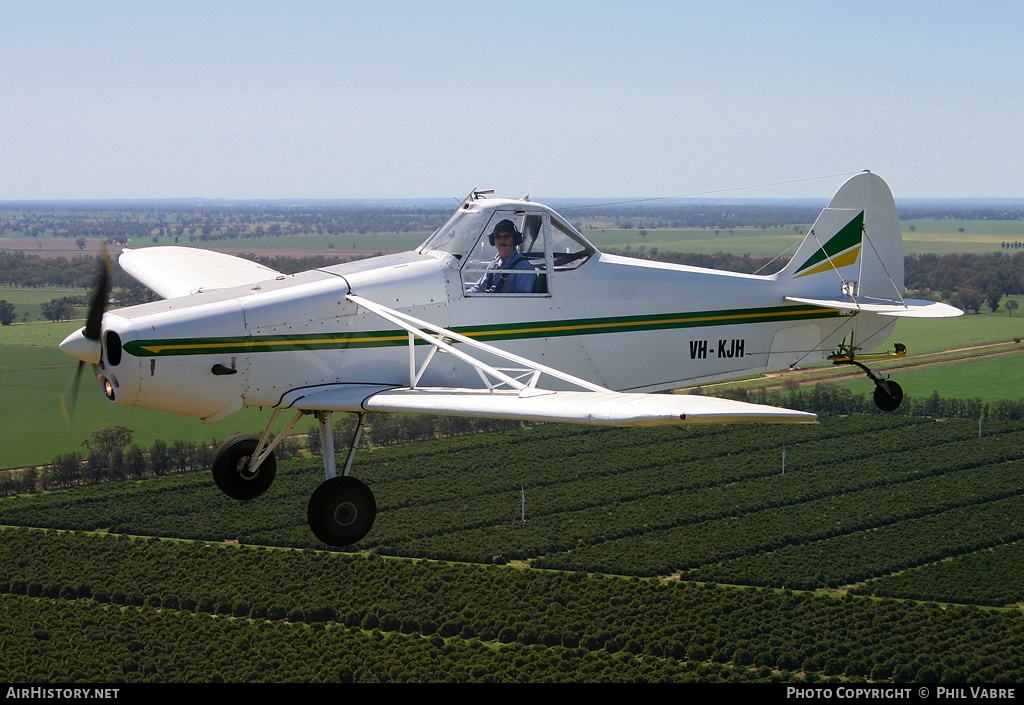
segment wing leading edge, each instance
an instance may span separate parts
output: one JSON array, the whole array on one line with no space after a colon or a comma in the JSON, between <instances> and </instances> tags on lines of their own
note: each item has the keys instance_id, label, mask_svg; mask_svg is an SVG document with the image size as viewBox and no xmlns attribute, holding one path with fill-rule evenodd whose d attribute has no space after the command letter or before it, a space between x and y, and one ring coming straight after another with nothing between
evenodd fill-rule
<instances>
[{"instance_id":1,"label":"wing leading edge","mask_svg":"<svg viewBox=\"0 0 1024 705\"><path fill-rule=\"evenodd\" d=\"M125 249L118 259L119 264L125 272L164 298L171 298L193 294L200 290L225 288L253 283L282 276L280 272L248 260L218 252L193 248L174 246L163 246L133 250Z\"/></svg>"},{"instance_id":2,"label":"wing leading edge","mask_svg":"<svg viewBox=\"0 0 1024 705\"><path fill-rule=\"evenodd\" d=\"M745 423L815 423L816 414L768 406L704 396L582 391L554 391L532 388L524 391L453 388L418 388L336 384L297 390L285 394L279 407L313 411L404 413L434 413L447 415L532 421L563 422L608 426L683 426L701 424Z\"/></svg>"}]
</instances>

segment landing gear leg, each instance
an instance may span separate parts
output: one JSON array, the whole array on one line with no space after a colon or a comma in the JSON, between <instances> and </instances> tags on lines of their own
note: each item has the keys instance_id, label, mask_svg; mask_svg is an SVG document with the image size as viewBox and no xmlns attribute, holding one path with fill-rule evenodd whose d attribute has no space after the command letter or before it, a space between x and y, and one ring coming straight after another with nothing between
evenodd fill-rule
<instances>
[{"instance_id":1,"label":"landing gear leg","mask_svg":"<svg viewBox=\"0 0 1024 705\"><path fill-rule=\"evenodd\" d=\"M831 356L833 364L851 364L860 368L875 383L874 403L880 410L888 412L894 411L901 405L903 398L903 391L899 384L871 369L855 358L855 347L843 345ZM895 352L877 356L873 355L867 357L874 359L882 359L886 357L902 357L906 355L906 347L900 343L895 343Z\"/></svg>"},{"instance_id":2,"label":"landing gear leg","mask_svg":"<svg viewBox=\"0 0 1024 705\"><path fill-rule=\"evenodd\" d=\"M304 413L298 411L291 421L269 442L271 429L276 420L280 410L275 409L266 428L260 437L252 435L236 435L220 445L215 452L212 467L212 473L215 481L221 491L231 498L241 500L250 500L261 496L271 485L276 473L276 460L272 451L292 429Z\"/></svg>"},{"instance_id":3,"label":"landing gear leg","mask_svg":"<svg viewBox=\"0 0 1024 705\"><path fill-rule=\"evenodd\" d=\"M355 452L363 431L365 414L358 414L358 423L351 441L342 476L337 476L333 442L332 413L328 411L316 413L321 427L321 439L326 479L313 494L308 505L307 517L311 530L318 539L331 546L348 546L362 539L372 527L376 513L376 504L372 491L361 481L349 475Z\"/></svg>"}]
</instances>

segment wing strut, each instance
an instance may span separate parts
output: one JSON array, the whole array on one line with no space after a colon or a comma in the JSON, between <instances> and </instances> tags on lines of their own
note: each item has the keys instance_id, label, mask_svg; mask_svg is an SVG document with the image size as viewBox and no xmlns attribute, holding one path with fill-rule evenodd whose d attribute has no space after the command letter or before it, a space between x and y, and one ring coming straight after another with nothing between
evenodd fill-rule
<instances>
[{"instance_id":1,"label":"wing strut","mask_svg":"<svg viewBox=\"0 0 1024 705\"><path fill-rule=\"evenodd\" d=\"M529 396L534 389L538 393L551 393L536 387L540 374L546 374L589 391L607 392L611 390L552 368L542 365L463 335L368 300L354 294L347 294L346 299L372 312L407 331L409 336L410 389L415 389L434 353L440 350L451 354L475 368L489 391L494 391L504 386L519 390L521 396ZM522 366L521 368L495 368L454 347L449 340L467 345ZM416 368L414 346L416 337L430 344L432 348L420 368ZM508 372L518 373L517 377L509 376Z\"/></svg>"}]
</instances>

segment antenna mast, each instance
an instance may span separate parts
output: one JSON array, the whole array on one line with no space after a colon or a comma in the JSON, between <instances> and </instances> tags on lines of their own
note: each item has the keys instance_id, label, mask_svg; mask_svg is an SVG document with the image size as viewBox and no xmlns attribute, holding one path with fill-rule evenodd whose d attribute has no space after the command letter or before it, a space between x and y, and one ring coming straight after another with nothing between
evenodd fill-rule
<instances>
[{"instance_id":1,"label":"antenna mast","mask_svg":"<svg viewBox=\"0 0 1024 705\"><path fill-rule=\"evenodd\" d=\"M521 200L525 201L529 201L533 190L562 149L565 145L564 141L551 157L546 165Z\"/></svg>"}]
</instances>

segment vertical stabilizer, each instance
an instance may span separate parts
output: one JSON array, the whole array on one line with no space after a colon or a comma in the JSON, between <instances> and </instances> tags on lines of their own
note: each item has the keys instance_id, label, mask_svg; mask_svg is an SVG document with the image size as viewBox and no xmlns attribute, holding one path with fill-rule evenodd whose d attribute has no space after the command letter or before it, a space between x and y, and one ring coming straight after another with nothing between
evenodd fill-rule
<instances>
[{"instance_id":1,"label":"vertical stabilizer","mask_svg":"<svg viewBox=\"0 0 1024 705\"><path fill-rule=\"evenodd\" d=\"M793 281L789 293L822 298L863 297L901 301L904 291L904 278L902 234L893 198L887 184L879 177L867 171L851 178L842 186L819 216L793 258L779 276Z\"/></svg>"}]
</instances>

